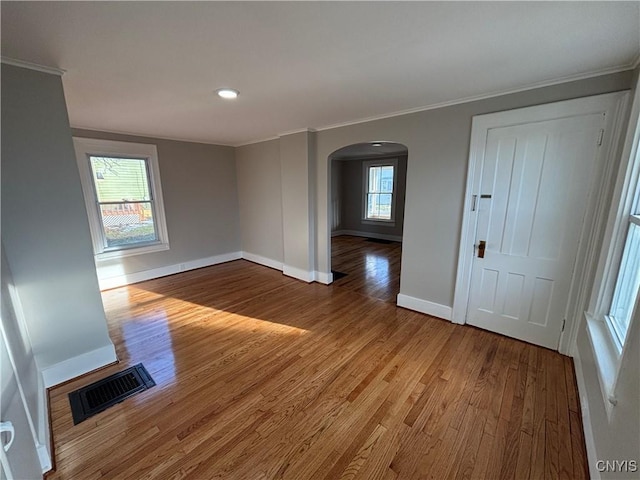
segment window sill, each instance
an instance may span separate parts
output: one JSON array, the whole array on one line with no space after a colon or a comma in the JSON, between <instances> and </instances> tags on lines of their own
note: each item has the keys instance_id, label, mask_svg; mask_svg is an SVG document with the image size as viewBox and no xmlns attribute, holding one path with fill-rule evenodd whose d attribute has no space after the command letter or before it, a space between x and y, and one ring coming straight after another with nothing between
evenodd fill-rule
<instances>
[{"instance_id":1,"label":"window sill","mask_svg":"<svg viewBox=\"0 0 640 480\"><path fill-rule=\"evenodd\" d=\"M158 243L134 248L103 252L95 255L96 262L106 261L114 259L162 251L169 250L169 243Z\"/></svg>"},{"instance_id":2,"label":"window sill","mask_svg":"<svg viewBox=\"0 0 640 480\"><path fill-rule=\"evenodd\" d=\"M381 220L369 219L364 219L360 222L363 224L374 225L386 226L391 227L395 226L395 221L393 220L387 220L379 219Z\"/></svg>"},{"instance_id":3,"label":"window sill","mask_svg":"<svg viewBox=\"0 0 640 480\"><path fill-rule=\"evenodd\" d=\"M606 412L609 419L617 402L614 391L617 373L620 361L620 355L614 343L605 321L594 318L591 314L585 313L588 337L591 345Z\"/></svg>"}]
</instances>

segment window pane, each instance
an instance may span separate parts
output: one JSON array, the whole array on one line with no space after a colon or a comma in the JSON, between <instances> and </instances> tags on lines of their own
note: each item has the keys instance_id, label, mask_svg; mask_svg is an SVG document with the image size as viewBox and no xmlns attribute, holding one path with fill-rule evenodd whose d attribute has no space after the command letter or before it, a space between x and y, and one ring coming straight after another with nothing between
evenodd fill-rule
<instances>
[{"instance_id":1,"label":"window pane","mask_svg":"<svg viewBox=\"0 0 640 480\"><path fill-rule=\"evenodd\" d=\"M380 192L385 193L393 193L393 188L394 166L385 166L381 167L381 171L380 176L381 179L380 184Z\"/></svg>"},{"instance_id":2,"label":"window pane","mask_svg":"<svg viewBox=\"0 0 640 480\"><path fill-rule=\"evenodd\" d=\"M627 239L622 259L618 278L615 289L610 315L617 327L621 342L624 342L640 285L640 226L630 222Z\"/></svg>"},{"instance_id":3,"label":"window pane","mask_svg":"<svg viewBox=\"0 0 640 480\"><path fill-rule=\"evenodd\" d=\"M91 156L90 161L93 178L97 196L99 202L146 201L151 200L148 178L146 160L142 159L137 159L102 157Z\"/></svg>"},{"instance_id":4,"label":"window pane","mask_svg":"<svg viewBox=\"0 0 640 480\"><path fill-rule=\"evenodd\" d=\"M152 208L150 202L140 202L142 203L118 204L104 204L100 205L100 211L107 245L106 248L121 246L125 246L143 243L158 241L158 236L154 224Z\"/></svg>"},{"instance_id":5,"label":"window pane","mask_svg":"<svg viewBox=\"0 0 640 480\"><path fill-rule=\"evenodd\" d=\"M372 219L378 219L391 220L391 194L384 194L374 193L372 194L368 194L367 199L367 218Z\"/></svg>"},{"instance_id":6,"label":"window pane","mask_svg":"<svg viewBox=\"0 0 640 480\"><path fill-rule=\"evenodd\" d=\"M367 213L366 217L369 218L375 218L377 214L378 210L377 199L378 194L368 194L367 197Z\"/></svg>"},{"instance_id":7,"label":"window pane","mask_svg":"<svg viewBox=\"0 0 640 480\"><path fill-rule=\"evenodd\" d=\"M391 194L379 194L379 207L378 218L385 219L391 219Z\"/></svg>"},{"instance_id":8,"label":"window pane","mask_svg":"<svg viewBox=\"0 0 640 480\"><path fill-rule=\"evenodd\" d=\"M374 193L380 191L380 173L381 167L369 167L369 175L368 192Z\"/></svg>"}]
</instances>

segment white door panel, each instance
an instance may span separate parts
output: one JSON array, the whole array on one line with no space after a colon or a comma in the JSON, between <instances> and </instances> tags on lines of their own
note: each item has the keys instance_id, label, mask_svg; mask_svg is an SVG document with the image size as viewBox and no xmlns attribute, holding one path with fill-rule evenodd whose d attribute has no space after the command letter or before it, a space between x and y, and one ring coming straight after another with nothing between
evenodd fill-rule
<instances>
[{"instance_id":1,"label":"white door panel","mask_svg":"<svg viewBox=\"0 0 640 480\"><path fill-rule=\"evenodd\" d=\"M571 283L572 273L585 212L597 166L599 136L605 120L602 112L513 126L489 129L482 166L475 238L475 243L486 241L485 258L473 257L467 321L471 324L553 349L557 348Z\"/></svg>"}]
</instances>

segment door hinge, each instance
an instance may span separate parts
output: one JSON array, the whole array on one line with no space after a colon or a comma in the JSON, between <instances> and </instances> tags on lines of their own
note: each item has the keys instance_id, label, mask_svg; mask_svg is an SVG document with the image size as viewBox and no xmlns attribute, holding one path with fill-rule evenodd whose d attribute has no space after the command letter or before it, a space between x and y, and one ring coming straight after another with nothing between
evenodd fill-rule
<instances>
[{"instance_id":1,"label":"door hinge","mask_svg":"<svg viewBox=\"0 0 640 480\"><path fill-rule=\"evenodd\" d=\"M597 145L600 146L602 145L604 133L604 129L601 129L599 133L599 135Z\"/></svg>"},{"instance_id":2,"label":"door hinge","mask_svg":"<svg viewBox=\"0 0 640 480\"><path fill-rule=\"evenodd\" d=\"M566 319L563 319L561 332L564 332L565 329Z\"/></svg>"}]
</instances>

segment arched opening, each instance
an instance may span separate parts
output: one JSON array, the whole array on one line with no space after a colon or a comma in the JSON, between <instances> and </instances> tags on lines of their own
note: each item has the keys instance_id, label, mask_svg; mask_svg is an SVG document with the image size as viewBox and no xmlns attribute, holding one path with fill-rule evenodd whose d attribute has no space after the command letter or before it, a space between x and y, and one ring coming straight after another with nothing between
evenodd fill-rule
<instances>
[{"instance_id":1,"label":"arched opening","mask_svg":"<svg viewBox=\"0 0 640 480\"><path fill-rule=\"evenodd\" d=\"M328 156L330 172L330 256L333 285L337 288L344 288L394 304L399 293L408 149L404 144L387 141L372 141L348 145L337 150Z\"/></svg>"}]
</instances>

